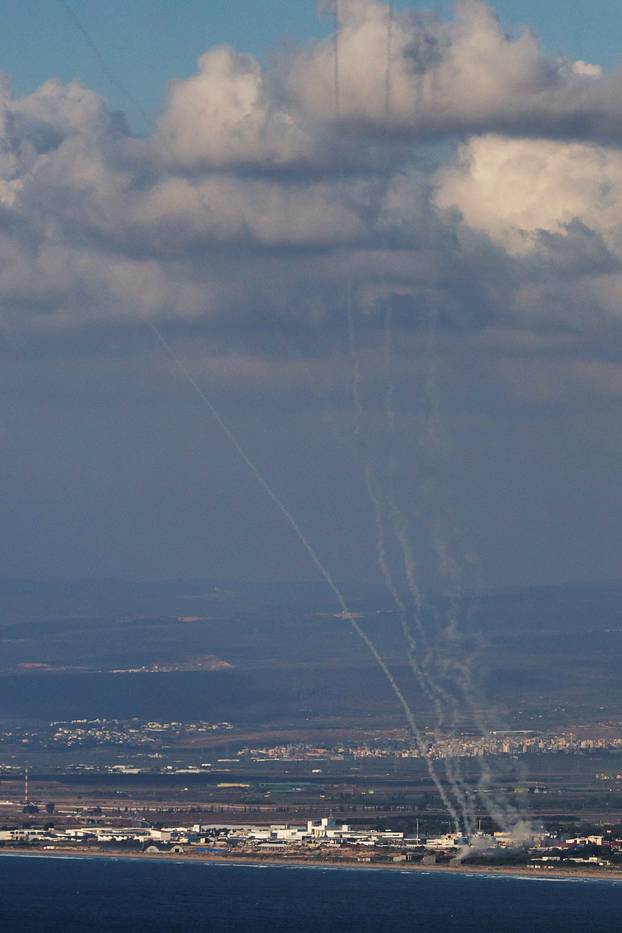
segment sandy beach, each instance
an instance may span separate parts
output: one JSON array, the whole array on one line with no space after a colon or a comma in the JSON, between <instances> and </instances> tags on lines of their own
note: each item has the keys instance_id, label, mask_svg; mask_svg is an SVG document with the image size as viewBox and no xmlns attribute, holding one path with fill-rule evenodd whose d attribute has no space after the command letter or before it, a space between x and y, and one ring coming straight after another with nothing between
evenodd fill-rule
<instances>
[{"instance_id":1,"label":"sandy beach","mask_svg":"<svg viewBox=\"0 0 622 933\"><path fill-rule=\"evenodd\" d=\"M69 848L49 850L36 850L26 847L13 847L9 849L0 849L0 857L66 858L95 859L105 858L118 860L123 859L154 862L193 863L204 863L242 867L291 867L330 870L335 869L411 872L427 874L434 873L453 875L495 875L525 879L540 879L608 881L622 882L622 869L584 868L569 869L556 867L551 868L520 866L422 865L418 863L371 863L345 860L341 861L327 861L297 858L283 858L248 856L222 856L209 853L196 853L192 852L176 853L164 852L160 853L128 852L124 850Z\"/></svg>"}]
</instances>

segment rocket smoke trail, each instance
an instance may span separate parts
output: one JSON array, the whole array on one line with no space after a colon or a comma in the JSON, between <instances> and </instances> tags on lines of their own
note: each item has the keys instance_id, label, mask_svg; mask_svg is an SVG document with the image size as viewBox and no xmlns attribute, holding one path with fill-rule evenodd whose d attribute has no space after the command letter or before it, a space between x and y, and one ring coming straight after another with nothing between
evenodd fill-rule
<instances>
[{"instance_id":1,"label":"rocket smoke trail","mask_svg":"<svg viewBox=\"0 0 622 933\"><path fill-rule=\"evenodd\" d=\"M353 285L350 265L347 257L344 263L347 275L346 310L347 333L351 367L351 388L353 408L353 431L359 456L363 462L367 489L375 510L377 531L377 553L380 569L388 589L394 596L399 596L392 580L383 541L381 505L374 489L375 481L362 435L363 409L361 394L361 373L360 360L356 345L353 302ZM334 0L334 107L336 122L340 123L342 102L341 91L340 22L340 0ZM418 748L437 788L442 786L428 752L427 746L411 711L409 721ZM409 629L407 613L404 606L400 616L404 633L407 637L410 666L425 690L425 683L417 661L417 646L413 642ZM390 42L388 38L385 107L390 107L391 67L392 67ZM443 802L450 813L457 832L460 832L460 824L455 810L446 797L442 796ZM338 159L340 178L343 184L343 165L339 154ZM388 37L392 32L393 13L390 9ZM452 793L459 798L458 788L452 785ZM386 404L392 404L389 397Z\"/></svg>"},{"instance_id":2,"label":"rocket smoke trail","mask_svg":"<svg viewBox=\"0 0 622 933\"><path fill-rule=\"evenodd\" d=\"M334 68L334 84L335 106L335 116L338 124L341 117L341 101L340 78L340 0L334 0L334 54L333 58Z\"/></svg>"},{"instance_id":3,"label":"rocket smoke trail","mask_svg":"<svg viewBox=\"0 0 622 933\"><path fill-rule=\"evenodd\" d=\"M407 647L409 663L421 688L431 702L436 714L437 730L450 718L455 722L455 699L433 676L431 647L423 623L423 604L407 522L392 495L382 490L369 459L364 439L358 437L362 418L360 391L360 364L355 345L350 283L348 299L348 331L352 364L352 393L355 412L355 437L359 442L360 451L368 494L373 506L376 526L376 552L378 565L386 587L396 607ZM385 390L384 407L390 455L395 422L393 407L394 384L391 376L392 334L391 305L385 311L384 354ZM391 526L402 554L404 574L412 602L413 619L417 635L411 630L410 613L401 595L389 561L385 537L385 523ZM462 813L465 829L470 832L474 819L470 802L459 773L450 759L444 758L444 764L448 783ZM391 117L391 105L394 14L393 5L388 3L387 10L385 93L385 125L388 131ZM339 76L338 59L338 37L335 41L336 80ZM336 82L335 91L337 112L340 104L340 89Z\"/></svg>"},{"instance_id":4,"label":"rocket smoke trail","mask_svg":"<svg viewBox=\"0 0 622 933\"><path fill-rule=\"evenodd\" d=\"M359 356L356 349L353 309L353 288L351 270L348 263L348 274L346 304L348 341L352 370L352 383L351 387L354 411L354 432L355 438L359 438L361 433L363 416L363 409L361 395L361 369Z\"/></svg>"},{"instance_id":5,"label":"rocket smoke trail","mask_svg":"<svg viewBox=\"0 0 622 933\"><path fill-rule=\"evenodd\" d=\"M436 714L437 730L446 717L445 710L445 693L430 676L426 659L422 663L419 659L424 646L417 643L409 624L409 613L393 575L387 556L385 541L385 519L386 507L377 488L374 475L368 463L365 466L365 474L368 491L374 507L377 532L376 547L378 564L386 587L396 606L402 630L407 646L409 664L421 688L432 704ZM447 779L453 795L461 811L465 831L469 833L473 824L473 818L466 795L457 778L450 759L444 758L444 767ZM415 616L423 642L427 639L421 623L420 606L415 608Z\"/></svg>"},{"instance_id":6,"label":"rocket smoke trail","mask_svg":"<svg viewBox=\"0 0 622 933\"><path fill-rule=\"evenodd\" d=\"M391 500L377 494L375 476L367 463L366 479L374 505L378 535L377 549L380 568L388 588L397 606L407 640L409 659L414 672L427 694L432 698L439 717L444 708L455 710L456 702L433 677L426 656L419 658L420 644L425 645L426 635L422 620L422 600L417 582L414 558L405 518ZM378 665L400 705L441 800L453 822L456 832L460 832L460 817L437 774L423 737L408 702L389 667L371 639L353 617L341 590L314 547L309 541L295 516L274 490L192 373L178 357L158 327L148 320L144 325L149 327L178 370L207 408L210 415L267 496L283 517L300 542L315 567L334 595L343 613ZM403 568L414 609L414 620L419 641L410 629L409 610L400 594L387 558L384 536L384 523L388 520L392 526L403 555ZM353 394L355 435L360 439L362 425L361 382L360 363L355 341L352 278L348 268L348 290L346 304L350 352L353 363ZM147 114L113 75L96 45L85 29L78 17L65 0L58 0L95 55L104 73L140 113L148 126L152 123ZM387 22L385 97L385 116L388 129L392 103L392 71L394 20L393 6L389 3ZM340 2L334 1L335 24L334 51L335 119L340 122L342 112L340 38ZM465 793L450 765L446 763L448 782L467 829L471 823ZM385 347L385 369L389 373L392 348L391 317L386 320ZM393 402L394 387L388 382L385 404L387 422L392 430L394 425ZM452 577L448 552L441 549L439 536L437 555L448 576ZM450 617L454 618L457 597L452 596ZM466 691L469 679L466 675L460 685ZM208 208L203 196L199 194L203 207ZM486 782L482 777L482 792Z\"/></svg>"},{"instance_id":7,"label":"rocket smoke trail","mask_svg":"<svg viewBox=\"0 0 622 933\"><path fill-rule=\"evenodd\" d=\"M432 537L440 572L445 582L448 593L447 604L444 614L448 621L442 632L443 637L455 640L461 647L460 663L453 662L443 673L445 679L451 678L453 686L458 689L459 699L449 694L455 722L459 701L463 712L468 711L481 736L490 734L490 726L477 703L477 690L473 680L473 662L481 645L475 643L468 652L460 624L464 603L463 571L471 562L466 554L459 560L455 552L461 550L455 520L451 514L437 502ZM430 315L428 335L428 371L425 385L428 415L425 430L426 446L436 462L432 475L437 476L439 472L438 464L441 460L443 443L438 402L438 382L436 341L437 331L437 316L435 308ZM526 824L525 808L514 806L503 793L495 791L492 771L485 759L480 757L477 761L480 771L478 786L478 796L483 806L495 822L505 830ZM475 610L471 603L468 615ZM450 532L445 525L445 520L450 525Z\"/></svg>"},{"instance_id":8,"label":"rocket smoke trail","mask_svg":"<svg viewBox=\"0 0 622 933\"><path fill-rule=\"evenodd\" d=\"M145 110L140 103L122 83L118 79L109 67L105 59L102 55L98 47L84 27L80 19L71 6L64 0L57 0L57 2L71 20L76 28L80 33L96 59L101 70L110 83L118 89L121 93L132 105L141 116L147 127L151 129L152 121Z\"/></svg>"},{"instance_id":9,"label":"rocket smoke trail","mask_svg":"<svg viewBox=\"0 0 622 933\"><path fill-rule=\"evenodd\" d=\"M423 613L422 595L418 584L415 560L407 521L392 494L381 495L375 478L367 466L366 481L376 516L377 536L377 556L382 575L398 611L407 645L410 663L416 676L435 709L438 728L451 722L454 727L457 720L458 702L455 692L457 687L476 718L469 658L463 659L459 670L436 652L437 648L429 644L422 621ZM462 592L459 569L446 544L439 521L434 521L433 542L442 578L447 581L450 591L446 611L449 622L442 630L435 625L437 641L441 633L455 639L460 637L458 620ZM429 448L437 455L440 451L440 427L438 409L438 386L436 380L436 321L434 317L428 330L429 350L426 354L428 369L425 388L428 414L425 427ZM395 425L393 402L395 388L391 375L392 344L393 340L390 304L385 313L384 354L385 389L384 410L388 439L389 457L393 457L391 440ZM392 575L387 558L384 530L385 519L392 527L403 557L403 571L412 604L417 639L409 624L409 612ZM390 1L387 5L385 90L385 126L388 133L391 122L393 51L395 21L394 6ZM467 831L475 818L460 774L453 761L445 758L445 768L449 784L463 813ZM441 683L451 675L452 689L448 689ZM418 106L420 87L417 81L415 98ZM434 668L441 663L441 668L435 675ZM419 656L422 648L425 652L422 660Z\"/></svg>"},{"instance_id":10,"label":"rocket smoke trail","mask_svg":"<svg viewBox=\"0 0 622 933\"><path fill-rule=\"evenodd\" d=\"M439 689L429 679L419 662L420 648L410 630L407 608L403 603L391 572L384 542L384 522L382 498L376 489L377 483L368 455L366 442L362 436L363 412L361 393L361 374L360 359L356 344L353 302L353 285L350 265L347 256L344 262L347 278L346 309L347 331L351 368L351 388L353 408L353 430L356 447L363 466L367 490L374 509L377 533L376 549L378 562L385 584L397 607L403 633L407 642L408 658L411 669L424 692L438 709L437 718L442 720L441 697ZM335 0L334 75L335 117L338 122L341 116L340 31L339 0ZM420 638L425 642L425 634L421 622L421 598L415 581L414 564L407 549L403 529L398 536L404 555L404 562L408 569L411 591L418 594L415 603L415 621ZM465 797L454 778L450 764L445 760L445 770L451 790L462 813L464 828L468 831L470 823ZM441 785L422 735L411 714L409 721L418 748L437 787ZM391 37L393 25L393 12L390 8L387 37L387 72L385 88L385 120L389 117L392 60L391 47ZM453 806L443 797L446 808L450 811L457 832L460 832L460 824ZM386 397L387 415L392 410L391 387ZM401 513L393 504L391 510L394 521ZM343 166L339 157L339 174L343 184ZM390 343L385 345L385 360L390 347Z\"/></svg>"},{"instance_id":11,"label":"rocket smoke trail","mask_svg":"<svg viewBox=\"0 0 622 933\"><path fill-rule=\"evenodd\" d=\"M367 490L374 509L377 532L376 550L379 567L386 586L397 607L403 633L406 639L410 666L418 682L437 710L437 720L443 720L442 692L422 668L418 658L421 650L410 629L408 612L401 598L391 572L384 543L383 499L376 489L377 483L368 456L365 442L361 435L363 416L360 358L356 346L353 307L353 288L351 270L347 263L347 280L346 311L348 340L352 371L351 389L354 413L354 436L360 458L363 462ZM415 622L421 642L425 643L425 634L421 622L422 610L421 597L416 583L412 551L406 538L405 524L396 505L391 504L390 512L404 556L404 563L415 605ZM335 0L334 73L335 116L338 123L341 117L340 18L339 0ZM388 6L385 94L385 120L388 126L390 116L391 94L393 8ZM451 765L445 760L445 769L452 792L463 814L465 828L468 829L471 821L468 817L465 797L453 776ZM415 734L420 752L430 771L436 773L425 744L421 742L419 729ZM385 368L390 373L391 332L389 319L385 336ZM392 408L393 385L389 378L385 399L387 417L393 425ZM343 181L343 166L339 160L339 174Z\"/></svg>"},{"instance_id":12,"label":"rocket smoke trail","mask_svg":"<svg viewBox=\"0 0 622 933\"><path fill-rule=\"evenodd\" d=\"M385 119L388 131L391 114L392 78L392 64L394 17L393 2L387 3L387 31L386 54L385 89Z\"/></svg>"},{"instance_id":13,"label":"rocket smoke trail","mask_svg":"<svg viewBox=\"0 0 622 933\"><path fill-rule=\"evenodd\" d=\"M396 681L393 674L371 639L354 618L342 592L317 552L306 536L295 517L275 491L222 416L186 366L177 356L159 328L151 321L145 322L187 382L206 406L212 418L269 499L282 515L298 539L314 565L336 598L343 613L378 665L400 705L419 748L426 749L425 743L407 700ZM70 17L94 53L105 74L135 107L137 103L120 82L115 79L96 45L75 13L63 0L58 1ZM460 829L459 818L449 799L428 755L425 759L430 777L458 833ZM149 119L144 110L138 107L147 124ZM337 2L335 9L338 18L339 12ZM335 74L338 80L338 63Z\"/></svg>"},{"instance_id":14,"label":"rocket smoke trail","mask_svg":"<svg viewBox=\"0 0 622 933\"><path fill-rule=\"evenodd\" d=\"M361 434L363 414L360 392L360 363L355 341L351 281L348 285L347 317L350 355L352 363L352 382L351 386L354 411L354 435L359 458L362 462L366 486L374 511L376 527L376 551L378 564L386 587L396 606L403 634L406 640L409 664L422 690L431 701L436 711L437 727L446 719L447 694L430 676L427 663L421 664L419 658L427 642L427 636L422 623L422 598L416 579L415 564L406 523L401 511L395 503L385 497L378 489L378 482L368 455L366 440ZM390 567L385 542L384 529L387 510L397 538L402 550L404 566L414 607L414 619L420 642L414 636L410 627L408 610L401 596ZM456 778L451 762L446 758L444 762L444 769L452 792L462 813L464 829L468 832L473 822L465 794ZM429 770L434 770L427 748L418 729L414 733L420 753L426 760Z\"/></svg>"},{"instance_id":15,"label":"rocket smoke trail","mask_svg":"<svg viewBox=\"0 0 622 933\"><path fill-rule=\"evenodd\" d=\"M373 488L373 478L367 469L366 474L367 486L374 505L377 529L377 551L379 564L388 589L397 607L408 648L409 659L414 672L436 710L436 716L439 727L445 715L443 703L447 701L446 693L429 677L429 657L421 664L418 658L418 646L410 628L406 608L389 570L384 542L383 504L378 494ZM396 504L390 501L388 505L393 526L403 554L404 568L413 603L415 623L423 649L427 643L427 636L422 623L423 609L421 592L416 579L415 563L407 525ZM393 404L395 388L391 373L393 341L391 304L385 311L384 353L385 387L384 409L389 438L394 433L395 419ZM388 133L391 124L392 108L393 38L395 20L393 2L387 2L385 93L385 128ZM462 811L465 829L469 833L472 820L466 795L449 759L445 759L446 776ZM392 457L391 441L389 448Z\"/></svg>"},{"instance_id":16,"label":"rocket smoke trail","mask_svg":"<svg viewBox=\"0 0 622 933\"><path fill-rule=\"evenodd\" d=\"M424 746L424 741L408 703L389 668L372 641L353 616L341 591L315 549L309 541L292 513L277 494L207 395L184 364L177 356L157 326L151 322L146 322L183 376L206 406L210 414L237 453L268 497L281 513L295 534L322 577L335 596L345 616L350 622L354 630L364 643L383 673L401 706L418 745ZM457 814L450 802L428 756L426 760L429 772L444 805L451 817L457 833L460 826Z\"/></svg>"},{"instance_id":17,"label":"rocket smoke trail","mask_svg":"<svg viewBox=\"0 0 622 933\"><path fill-rule=\"evenodd\" d=\"M392 434L395 424L394 400L395 392L395 385L392 378L391 367L391 362L393 351L393 334L392 311L389 303L385 313L384 344L384 364L385 394L384 398L385 418L388 430L389 436Z\"/></svg>"},{"instance_id":18,"label":"rocket smoke trail","mask_svg":"<svg viewBox=\"0 0 622 933\"><path fill-rule=\"evenodd\" d=\"M128 101L140 115L147 129L155 134L174 161L175 155L167 137L159 131L158 127L142 105L116 76L107 63L99 48L75 11L66 0L57 0L58 4L76 28L95 57L102 72L108 80ZM202 207L209 213L210 208L205 195L200 189L195 189Z\"/></svg>"},{"instance_id":19,"label":"rocket smoke trail","mask_svg":"<svg viewBox=\"0 0 622 933\"><path fill-rule=\"evenodd\" d=\"M315 549L307 538L293 514L275 492L227 423L183 362L178 358L158 327L152 321L143 321L144 325L151 330L183 376L206 406L220 429L271 501L276 506L298 538L320 574L335 596L343 613L376 662L401 706L418 747L425 752L426 748L424 739L417 725L407 700L396 681L390 669L373 642L354 618L342 592ZM432 781L446 810L450 816L457 834L461 833L458 815L449 800L428 755L422 752ZM38 177L29 169L25 174L35 185L39 184ZM111 266L110 273L112 278L116 277L115 271Z\"/></svg>"}]
</instances>

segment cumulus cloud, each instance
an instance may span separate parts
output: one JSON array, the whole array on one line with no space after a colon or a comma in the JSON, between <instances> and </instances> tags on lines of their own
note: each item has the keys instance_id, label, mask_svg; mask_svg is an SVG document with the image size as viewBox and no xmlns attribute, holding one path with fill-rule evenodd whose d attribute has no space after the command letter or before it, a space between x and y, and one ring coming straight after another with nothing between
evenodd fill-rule
<instances>
[{"instance_id":1,"label":"cumulus cloud","mask_svg":"<svg viewBox=\"0 0 622 933\"><path fill-rule=\"evenodd\" d=\"M189 79L173 81L166 111L158 123L159 143L164 159L168 157L186 170L209 166L258 165L267 169L310 158L314 148L314 141L292 112L277 102L271 92L269 79L254 56L237 54L229 47L219 47L202 55L198 63L198 73Z\"/></svg>"},{"instance_id":2,"label":"cumulus cloud","mask_svg":"<svg viewBox=\"0 0 622 933\"><path fill-rule=\"evenodd\" d=\"M602 237L607 246L619 255L622 249L622 154L620 150L591 144L562 142L543 139L511 139L495 135L474 138L461 148L457 164L442 170L439 175L438 202L442 208L456 207L470 227L484 231L512 251L534 250L543 246L542 232L569 237L577 223Z\"/></svg>"},{"instance_id":3,"label":"cumulus cloud","mask_svg":"<svg viewBox=\"0 0 622 933\"><path fill-rule=\"evenodd\" d=\"M211 370L252 373L252 380L297 385L323 361L347 359L346 303L353 301L359 340L371 378L383 362L384 327L390 314L404 380L420 351L419 338L431 320L459 346L472 376L473 360L487 357L486 335L499 326L538 335L560 323L582 334L620 317L622 242L619 222L622 155L613 143L620 125L618 79L587 63L547 58L533 33L507 34L491 9L478 0L461 3L448 23L417 12L394 14L380 0L341 0L335 77L335 42L314 42L269 67L224 46L205 52L193 77L173 82L165 108L151 135L137 140L97 94L77 83L48 82L32 95L16 98L6 81L0 89L0 295L3 333L27 339L88 340L93 332L129 332L147 318L209 343L211 358L232 362ZM592 372L598 392L615 363L598 364L602 348L595 340L582 364L581 386ZM417 137L437 139L461 138L459 152L447 145L422 150ZM515 368L490 364L486 372L516 387ZM503 358L511 361L518 351L511 341ZM527 352L542 366L533 345Z\"/></svg>"},{"instance_id":4,"label":"cumulus cloud","mask_svg":"<svg viewBox=\"0 0 622 933\"><path fill-rule=\"evenodd\" d=\"M510 139L495 135L472 139L462 147L454 165L444 167L437 176L436 204L461 217L464 231L479 231L506 254L511 272L506 288L496 289L496 306L524 327L542 331L553 328L574 330L584 340L587 333L603 332L603 344L599 350L609 356L610 327L622 320L622 155L617 148L542 139ZM592 363L582 369L581 385L592 372L595 385L601 391L606 374L613 372L610 360L606 366ZM591 354L595 347L583 346L583 352ZM551 383L551 370L544 381Z\"/></svg>"},{"instance_id":5,"label":"cumulus cloud","mask_svg":"<svg viewBox=\"0 0 622 933\"><path fill-rule=\"evenodd\" d=\"M446 23L423 11L390 15L388 5L378 0L341 0L337 71L339 88L336 99L333 40L321 41L293 59L287 80L289 89L306 114L320 120L332 119L375 133L392 133L398 137L433 137L496 131L518 135L587 136L602 139L618 139L622 136L621 74L606 76L597 65L547 56L533 33L526 29L515 35L506 32L493 9L481 0L461 0L456 6L454 18Z\"/></svg>"}]
</instances>

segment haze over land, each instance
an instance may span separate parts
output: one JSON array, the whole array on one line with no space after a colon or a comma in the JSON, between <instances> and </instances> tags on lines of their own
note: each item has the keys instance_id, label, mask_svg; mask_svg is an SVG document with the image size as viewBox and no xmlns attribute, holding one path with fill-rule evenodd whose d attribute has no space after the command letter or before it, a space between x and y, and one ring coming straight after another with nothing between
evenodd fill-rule
<instances>
[{"instance_id":1,"label":"haze over land","mask_svg":"<svg viewBox=\"0 0 622 933\"><path fill-rule=\"evenodd\" d=\"M382 675L348 623L337 616L322 586L221 586L205 581L181 584L13 584L0 587L0 657L0 704L4 719L33 721L90 718L189 720L233 720L240 726L294 728L301 734L325 726L351 730L402 726L402 714ZM591 728L590 734L606 734L622 720L622 693L617 669L622 633L622 592L620 587L570 586L491 594L480 599L470 628L484 641L476 675L480 706L488 712L492 728L543 730ZM396 613L379 587L352 588L347 595L362 624L393 668L424 725L433 725L433 708L409 669ZM473 732L472 712L464 710L458 729Z\"/></svg>"}]
</instances>

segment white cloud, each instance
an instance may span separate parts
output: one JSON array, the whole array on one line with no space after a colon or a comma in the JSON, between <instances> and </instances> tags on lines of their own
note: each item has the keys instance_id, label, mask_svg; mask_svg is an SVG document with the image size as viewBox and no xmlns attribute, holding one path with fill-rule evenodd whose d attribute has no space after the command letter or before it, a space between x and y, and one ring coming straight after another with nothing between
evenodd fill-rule
<instances>
[{"instance_id":1,"label":"white cloud","mask_svg":"<svg viewBox=\"0 0 622 933\"><path fill-rule=\"evenodd\" d=\"M158 124L159 138L155 139L165 162L172 160L177 166L187 169L215 166L259 164L265 169L308 158L313 142L291 112L278 105L271 95L267 77L258 61L250 55L239 55L227 47L218 47L202 55L198 63L198 73L190 78L173 82L167 108Z\"/></svg>"},{"instance_id":2,"label":"white cloud","mask_svg":"<svg viewBox=\"0 0 622 933\"><path fill-rule=\"evenodd\" d=\"M287 85L305 113L317 120L335 121L337 113L350 130L359 125L371 133L392 131L397 137L436 136L499 131L516 135L537 134L574 137L586 134L598 138L622 137L622 75L605 76L597 64L547 57L536 36L526 29L514 36L506 32L493 9L481 0L462 0L456 4L455 17L446 23L425 12L406 12L390 16L388 5L378 0L344 0L340 3L341 25L338 42L339 91L335 90L335 48L332 38L319 42L292 60Z\"/></svg>"},{"instance_id":3,"label":"white cloud","mask_svg":"<svg viewBox=\"0 0 622 933\"><path fill-rule=\"evenodd\" d=\"M554 141L543 139L509 139L495 134L471 139L461 149L457 165L447 167L439 174L437 202L442 208L456 207L471 227L483 231L512 251L517 252L542 248L542 232L565 235L573 221L577 221L603 238L608 247L622 255L622 151L590 144Z\"/></svg>"},{"instance_id":4,"label":"white cloud","mask_svg":"<svg viewBox=\"0 0 622 933\"><path fill-rule=\"evenodd\" d=\"M595 78L602 78L604 73L602 67L597 65L588 63L581 60L578 60L571 64L573 72L578 75Z\"/></svg>"},{"instance_id":5,"label":"white cloud","mask_svg":"<svg viewBox=\"0 0 622 933\"><path fill-rule=\"evenodd\" d=\"M389 37L388 7L377 0L342 0L339 53L341 123L335 123L334 45L317 41L272 69L223 47L202 55L196 76L175 82L156 132L145 139L132 139L96 94L78 84L49 82L29 97L14 97L5 83L0 90L0 325L6 333L78 341L96 330L130 329L148 317L207 336L213 357L231 355L257 378L300 384L289 351L278 353L280 329L294 336L302 359L345 358L344 302L351 291L366 358L381 364L385 310L391 307L398 356L403 356L405 372L424 322L435 316L459 349L470 372L478 352L454 335L475 334L474 341L500 323L533 334L537 345L552 324L585 333L621 316L622 151L597 142L605 117L613 135L621 98L609 93L616 83L588 64L547 59L531 32L509 38L490 9L476 0L460 4L455 19L445 23L419 13L396 14ZM414 137L471 133L457 156L447 147L437 149L448 162L440 172L421 163ZM599 393L610 369L594 364L595 386ZM512 366L489 368L501 380Z\"/></svg>"}]
</instances>

